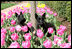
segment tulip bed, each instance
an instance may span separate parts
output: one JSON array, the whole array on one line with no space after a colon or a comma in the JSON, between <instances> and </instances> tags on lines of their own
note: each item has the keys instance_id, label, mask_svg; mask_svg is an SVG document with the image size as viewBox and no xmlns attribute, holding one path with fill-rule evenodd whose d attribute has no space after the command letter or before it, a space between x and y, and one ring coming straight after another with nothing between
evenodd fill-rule
<instances>
[{"instance_id":1,"label":"tulip bed","mask_svg":"<svg viewBox=\"0 0 72 49\"><path fill-rule=\"evenodd\" d=\"M28 5L24 7L24 6L14 8L14 9L9 11L7 16L6 13L1 13L1 48L71 48L71 34L67 35L67 32L64 30L67 30L66 26L60 25L61 26L57 26L56 22L57 23L55 16L57 16L57 13L52 11L51 9L45 6L45 4L38 4L37 8L35 9L37 9L36 12L37 14L42 16L44 12L45 14L46 12L46 17L45 21L48 22L54 23L56 27L57 31L56 35L57 34L56 36L53 29L54 28L48 28L48 30L44 36L43 32L43 28L39 29L38 28L36 32L35 32L37 36L33 36L33 33L29 32L30 33L24 33L28 31L28 27L31 28L32 27L32 23L30 21L30 15L31 11L30 4L28 4ZM24 22L28 25L22 26L18 25L16 15L15 17L15 13L16 11L19 15L21 11L22 12L26 20L26 22ZM46 36L48 32L52 34L52 35L53 36L49 37ZM6 28L10 27L9 28L9 29Z\"/></svg>"}]
</instances>

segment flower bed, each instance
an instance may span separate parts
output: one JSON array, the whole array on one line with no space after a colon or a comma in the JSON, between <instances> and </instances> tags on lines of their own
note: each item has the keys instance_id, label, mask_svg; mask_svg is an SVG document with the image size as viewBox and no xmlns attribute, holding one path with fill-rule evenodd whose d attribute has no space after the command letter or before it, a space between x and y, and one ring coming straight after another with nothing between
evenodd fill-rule
<instances>
[{"instance_id":1,"label":"flower bed","mask_svg":"<svg viewBox=\"0 0 72 49\"><path fill-rule=\"evenodd\" d=\"M14 9L9 11L7 17L5 13L1 13L1 47L4 48L71 48L71 34L69 35L67 35L67 32L65 30L67 29L66 26L61 25L59 26L56 25L56 20L55 16L57 16L57 13L52 11L51 9L45 6L45 4L38 4L38 8L37 6L36 10L37 8L36 13L41 16L44 14L42 13L46 13L46 17L45 21L48 22L53 23L56 27L57 33L56 34L58 35L55 35L55 30L54 32L53 28L48 28L48 30L45 35L43 32L44 31L42 27L40 28L42 29L37 29L37 31L35 32L37 36L34 35L33 37L33 34L29 31L30 32L26 32L28 31L28 26L31 30L32 24L31 22L30 24L30 15L31 11L30 4L26 4L28 5L24 7L24 6L14 8ZM26 19L26 22L25 22L27 25L22 26L17 23L17 19L15 15L15 11L19 16L21 11L22 13L23 14L25 19ZM50 37L45 36L49 33L50 33L53 35Z\"/></svg>"}]
</instances>

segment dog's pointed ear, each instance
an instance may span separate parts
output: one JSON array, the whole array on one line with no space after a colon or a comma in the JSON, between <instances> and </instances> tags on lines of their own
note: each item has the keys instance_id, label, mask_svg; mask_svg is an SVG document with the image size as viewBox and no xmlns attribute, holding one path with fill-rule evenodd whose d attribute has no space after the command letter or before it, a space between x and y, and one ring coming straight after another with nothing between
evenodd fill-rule
<instances>
[{"instance_id":1,"label":"dog's pointed ear","mask_svg":"<svg viewBox=\"0 0 72 49\"><path fill-rule=\"evenodd\" d=\"M35 12L35 18L37 19L38 16Z\"/></svg>"},{"instance_id":2,"label":"dog's pointed ear","mask_svg":"<svg viewBox=\"0 0 72 49\"><path fill-rule=\"evenodd\" d=\"M44 19L46 14L46 13L45 12L42 16Z\"/></svg>"},{"instance_id":3,"label":"dog's pointed ear","mask_svg":"<svg viewBox=\"0 0 72 49\"><path fill-rule=\"evenodd\" d=\"M15 15L17 18L18 15L15 11Z\"/></svg>"},{"instance_id":4,"label":"dog's pointed ear","mask_svg":"<svg viewBox=\"0 0 72 49\"><path fill-rule=\"evenodd\" d=\"M20 15L22 15L22 12L20 12Z\"/></svg>"}]
</instances>

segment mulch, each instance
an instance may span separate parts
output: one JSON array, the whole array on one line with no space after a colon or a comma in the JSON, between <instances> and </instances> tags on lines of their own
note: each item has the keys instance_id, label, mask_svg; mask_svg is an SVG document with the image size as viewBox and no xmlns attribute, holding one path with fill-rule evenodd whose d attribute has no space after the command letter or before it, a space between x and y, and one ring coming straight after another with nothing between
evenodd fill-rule
<instances>
[{"instance_id":1,"label":"mulch","mask_svg":"<svg viewBox=\"0 0 72 49\"><path fill-rule=\"evenodd\" d=\"M67 34L71 34L71 23L67 21L63 21L65 19L59 17L56 19L62 23L62 25L66 26L67 27L67 30L66 30ZM63 22L62 21L63 21Z\"/></svg>"}]
</instances>

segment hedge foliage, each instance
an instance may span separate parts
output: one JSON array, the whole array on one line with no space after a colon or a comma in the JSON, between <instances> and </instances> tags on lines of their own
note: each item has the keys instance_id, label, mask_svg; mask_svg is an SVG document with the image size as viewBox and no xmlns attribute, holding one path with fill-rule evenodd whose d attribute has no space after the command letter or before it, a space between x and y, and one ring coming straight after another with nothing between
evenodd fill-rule
<instances>
[{"instance_id":1,"label":"hedge foliage","mask_svg":"<svg viewBox=\"0 0 72 49\"><path fill-rule=\"evenodd\" d=\"M49 6L49 7L55 9L53 10L57 12L59 17L67 18L67 20L71 22L71 1L40 1L37 3L44 3Z\"/></svg>"}]
</instances>

